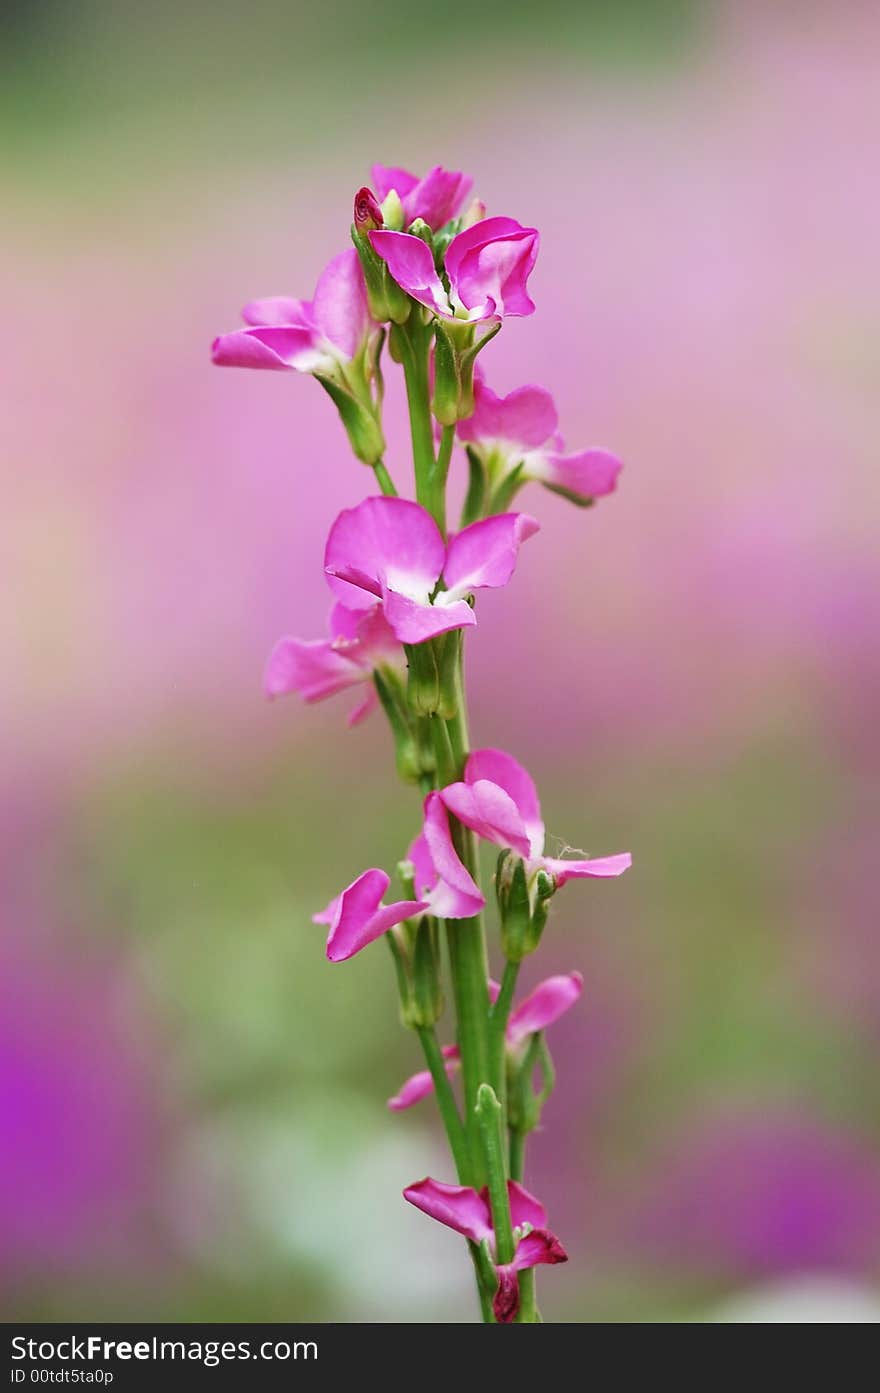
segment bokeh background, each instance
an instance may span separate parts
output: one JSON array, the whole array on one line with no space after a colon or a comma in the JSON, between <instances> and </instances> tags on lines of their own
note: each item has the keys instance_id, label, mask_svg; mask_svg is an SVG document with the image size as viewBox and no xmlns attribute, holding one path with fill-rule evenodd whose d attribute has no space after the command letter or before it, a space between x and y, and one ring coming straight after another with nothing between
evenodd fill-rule
<instances>
[{"instance_id":1,"label":"bokeh background","mask_svg":"<svg viewBox=\"0 0 880 1393\"><path fill-rule=\"evenodd\" d=\"M430 1107L395 1117L384 1102L418 1061L415 1041L399 1027L389 959L379 947L332 969L308 915L366 864L393 866L416 826L416 801L396 787L381 719L347 731L344 698L314 709L261 698L261 665L279 634L321 635L327 606L320 556L329 521L369 486L320 390L306 378L213 371L207 345L256 294L309 294L322 264L346 243L351 197L373 161L468 169L490 208L542 227L533 319L509 323L484 360L499 390L538 380L555 391L569 445L606 444L627 461L618 494L585 514L537 488L523 500L543 523L507 593L485 596L469 650L475 739L510 747L539 777L549 832L598 854L632 848L636 866L621 882L569 887L527 979L579 967L586 994L552 1038L560 1079L528 1168L572 1259L539 1281L544 1314L554 1320L876 1319L880 1256L880 957L876 913L880 557L877 546L880 14L871 4L581 4L225 3L36 0L5 6L0 97L3 136L2 395L2 946L0 950L0 1303L7 1318L448 1320L471 1317L472 1293L460 1245L400 1201L401 1186L427 1172L452 1179ZM391 466L406 467L400 393L391 391Z\"/></svg>"}]
</instances>

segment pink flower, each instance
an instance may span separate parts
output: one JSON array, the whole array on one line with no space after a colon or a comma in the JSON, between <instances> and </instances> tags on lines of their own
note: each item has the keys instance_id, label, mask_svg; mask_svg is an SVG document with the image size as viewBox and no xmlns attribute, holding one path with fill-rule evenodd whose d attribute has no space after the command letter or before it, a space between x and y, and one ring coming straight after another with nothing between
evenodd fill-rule
<instances>
[{"instance_id":1,"label":"pink flower","mask_svg":"<svg viewBox=\"0 0 880 1393\"><path fill-rule=\"evenodd\" d=\"M330 925L325 954L332 963L346 960L404 920L427 912L442 918L470 918L483 908L485 901L474 881L460 860L452 844L446 812L438 794L432 791L425 799L423 831L410 847L408 855L413 864L416 900L381 904L391 880L382 869L373 868L366 871L347 887L320 913L313 916L313 922Z\"/></svg>"},{"instance_id":2,"label":"pink flower","mask_svg":"<svg viewBox=\"0 0 880 1393\"><path fill-rule=\"evenodd\" d=\"M476 589L505 586L514 571L521 542L536 533L540 524L526 514L502 514L470 525L445 544L436 523L425 509L408 499L381 496L369 498L339 514L330 531L325 552L325 570L332 590L348 608L362 610L372 607L378 597L390 628L402 644L417 644L445 632L477 623L466 596ZM445 589L436 589L442 577Z\"/></svg>"},{"instance_id":3,"label":"pink flower","mask_svg":"<svg viewBox=\"0 0 880 1393\"><path fill-rule=\"evenodd\" d=\"M526 385L503 397L497 396L483 381L478 368L474 385L475 412L457 426L459 439L476 447L487 468L492 487L520 466L522 478L537 480L554 490L582 502L613 492L622 464L613 454L601 449L591 449L567 455L563 454L563 442L558 430L558 416L552 395L544 387Z\"/></svg>"},{"instance_id":4,"label":"pink flower","mask_svg":"<svg viewBox=\"0 0 880 1393\"><path fill-rule=\"evenodd\" d=\"M385 229L370 232L369 237L374 250L385 261L394 280L414 299L442 317L472 322L508 316L527 316L534 312L535 307L526 290L527 280L534 266L538 251L539 235L535 229L522 227L516 220L504 217L492 217L477 222L453 238L446 251L444 267L450 288L447 292L436 269L432 251L420 237Z\"/></svg>"},{"instance_id":5,"label":"pink flower","mask_svg":"<svg viewBox=\"0 0 880 1393\"><path fill-rule=\"evenodd\" d=\"M539 984L511 1014L506 1027L506 1045L509 1052L515 1052L529 1036L552 1025L575 1004L582 992L583 979L579 971L551 977ZM430 1071L420 1071L406 1080L397 1095L388 1100L388 1108L397 1111L409 1108L430 1094L434 1087ZM461 1063L458 1047L453 1045L443 1049L447 1072L451 1078ZM495 1000L499 989L497 983L490 983L490 996Z\"/></svg>"},{"instance_id":6,"label":"pink flower","mask_svg":"<svg viewBox=\"0 0 880 1393\"><path fill-rule=\"evenodd\" d=\"M285 636L276 643L269 657L264 674L264 691L271 698L297 691L308 704L321 701L357 684L370 683L374 670L400 665L403 656L401 646L389 628L379 605L375 604L366 610L352 610L337 602L331 611L329 624L330 639L307 641ZM363 700L354 708L348 718L348 724L353 725L365 718L378 702L377 693L372 685Z\"/></svg>"},{"instance_id":7,"label":"pink flower","mask_svg":"<svg viewBox=\"0 0 880 1393\"><path fill-rule=\"evenodd\" d=\"M405 170L376 164L372 166L371 175L382 203L393 190L400 199L403 211L404 227L408 227L416 218L421 218L435 231L457 215L473 184L472 178L459 172L448 171L437 165L421 179Z\"/></svg>"},{"instance_id":8,"label":"pink flower","mask_svg":"<svg viewBox=\"0 0 880 1393\"><path fill-rule=\"evenodd\" d=\"M468 1186L450 1186L427 1177L403 1191L405 1199L423 1212L477 1244L487 1240L496 1265L499 1284L493 1300L493 1311L498 1323L512 1323L519 1309L518 1272L542 1264L554 1264L567 1261L567 1254L557 1237L548 1229L546 1212L540 1202L515 1181L508 1181L508 1191L515 1246L513 1260L507 1265L497 1265L495 1237L487 1189L478 1192Z\"/></svg>"},{"instance_id":9,"label":"pink flower","mask_svg":"<svg viewBox=\"0 0 880 1393\"><path fill-rule=\"evenodd\" d=\"M292 370L327 377L339 376L343 367L361 353L376 328L369 316L363 275L356 251L352 248L334 257L319 277L313 301L303 301L288 297L272 297L251 302L241 311L248 328L218 336L211 347L214 364L281 371Z\"/></svg>"},{"instance_id":10,"label":"pink flower","mask_svg":"<svg viewBox=\"0 0 880 1393\"><path fill-rule=\"evenodd\" d=\"M618 876L631 866L631 854L625 853L597 859L568 860L544 856L545 831L536 788L529 774L513 757L500 750L485 749L471 753L465 766L464 779L441 790L440 795L446 805L460 821L484 839L517 852L523 858L530 880L540 869L552 876L558 889L572 878Z\"/></svg>"}]
</instances>

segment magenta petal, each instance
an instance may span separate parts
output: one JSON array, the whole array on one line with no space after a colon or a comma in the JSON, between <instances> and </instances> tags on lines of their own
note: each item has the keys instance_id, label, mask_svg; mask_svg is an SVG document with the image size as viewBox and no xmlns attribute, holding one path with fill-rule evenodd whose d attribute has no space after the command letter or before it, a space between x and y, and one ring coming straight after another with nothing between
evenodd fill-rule
<instances>
[{"instance_id":1,"label":"magenta petal","mask_svg":"<svg viewBox=\"0 0 880 1393\"><path fill-rule=\"evenodd\" d=\"M385 617L392 631L401 643L418 644L452 630L476 625L476 618L472 609L463 599L450 604L436 605L412 599L387 588L383 595L383 608Z\"/></svg>"},{"instance_id":2,"label":"magenta petal","mask_svg":"<svg viewBox=\"0 0 880 1393\"><path fill-rule=\"evenodd\" d=\"M532 1033L546 1029L557 1021L580 997L583 985L582 975L577 971L569 974L550 977L542 982L514 1010L510 1016L507 1027L507 1040L510 1045L515 1046Z\"/></svg>"},{"instance_id":3,"label":"magenta petal","mask_svg":"<svg viewBox=\"0 0 880 1393\"><path fill-rule=\"evenodd\" d=\"M441 534L430 514L416 503L402 498L372 497L339 514L330 530L325 550L325 567L331 589L347 607L362 610L371 606L385 585L410 598L426 604L441 573L445 557L445 548Z\"/></svg>"},{"instance_id":4,"label":"magenta petal","mask_svg":"<svg viewBox=\"0 0 880 1393\"><path fill-rule=\"evenodd\" d=\"M437 274L432 253L426 244L419 238L405 233L386 230L374 230L368 234L374 250L386 263L393 279L415 300L433 310L450 317L451 313L447 295Z\"/></svg>"},{"instance_id":5,"label":"magenta petal","mask_svg":"<svg viewBox=\"0 0 880 1393\"><path fill-rule=\"evenodd\" d=\"M316 922L328 922L330 926L326 954L331 962L343 961L353 956L396 924L425 910L426 904L420 901L404 901L385 906L380 902L390 883L387 873L377 868L366 871L347 887L328 907L322 914L315 916Z\"/></svg>"},{"instance_id":6,"label":"magenta petal","mask_svg":"<svg viewBox=\"0 0 880 1393\"><path fill-rule=\"evenodd\" d=\"M422 835L435 872L435 884L424 891L417 880L417 893L427 899L434 914L440 918L469 918L479 913L486 903L474 880L461 861L453 845L446 810L439 793L433 791L425 798L425 814Z\"/></svg>"},{"instance_id":7,"label":"magenta petal","mask_svg":"<svg viewBox=\"0 0 880 1393\"><path fill-rule=\"evenodd\" d=\"M598 448L568 455L549 451L538 465L528 464L528 474L551 487L562 489L586 499L607 495L614 491L622 465L619 459L609 452Z\"/></svg>"},{"instance_id":8,"label":"magenta petal","mask_svg":"<svg viewBox=\"0 0 880 1393\"><path fill-rule=\"evenodd\" d=\"M320 276L312 305L315 325L322 335L340 350L345 358L350 359L355 356L366 334L369 322L365 285L359 258L353 247L333 257Z\"/></svg>"},{"instance_id":9,"label":"magenta petal","mask_svg":"<svg viewBox=\"0 0 880 1393\"><path fill-rule=\"evenodd\" d=\"M542 865L547 872L553 875L559 889L571 878L609 878L618 876L630 868L632 861L631 853L622 853L602 858L579 860L571 860L548 858L542 858Z\"/></svg>"},{"instance_id":10,"label":"magenta petal","mask_svg":"<svg viewBox=\"0 0 880 1393\"><path fill-rule=\"evenodd\" d=\"M494 516L471 524L450 541L444 571L444 578L449 592L456 597L463 596L476 589L501 587L508 583L515 568L520 545L539 530L540 524L528 514L508 513Z\"/></svg>"},{"instance_id":11,"label":"magenta petal","mask_svg":"<svg viewBox=\"0 0 880 1393\"><path fill-rule=\"evenodd\" d=\"M540 386L527 385L517 389L505 397L499 397L479 379L475 381L475 410L472 416L457 426L459 439L466 442L504 442L520 447L525 452L539 448L553 436L557 429L559 419L551 393Z\"/></svg>"},{"instance_id":12,"label":"magenta petal","mask_svg":"<svg viewBox=\"0 0 880 1393\"><path fill-rule=\"evenodd\" d=\"M484 839L515 850L524 857L530 856L530 840L528 830L515 804L508 794L492 782L482 780L472 784L461 782L450 785L439 792L447 807L462 823Z\"/></svg>"},{"instance_id":13,"label":"magenta petal","mask_svg":"<svg viewBox=\"0 0 880 1393\"><path fill-rule=\"evenodd\" d=\"M388 1100L387 1105L392 1111L404 1110L414 1105L434 1091L434 1083L430 1071L424 1070L413 1075L404 1082L397 1095ZM446 1073L451 1078L460 1066L458 1046L448 1046L443 1048L442 1053L447 1062Z\"/></svg>"},{"instance_id":14,"label":"magenta petal","mask_svg":"<svg viewBox=\"0 0 880 1393\"><path fill-rule=\"evenodd\" d=\"M419 216L435 231L456 215L470 190L474 181L460 172L448 171L437 165L404 195L397 185L397 192L402 196L406 225Z\"/></svg>"},{"instance_id":15,"label":"magenta petal","mask_svg":"<svg viewBox=\"0 0 880 1393\"><path fill-rule=\"evenodd\" d=\"M493 1234L488 1204L472 1187L446 1185L427 1177L404 1190L404 1198L428 1215L478 1244L485 1238L492 1239Z\"/></svg>"},{"instance_id":16,"label":"magenta petal","mask_svg":"<svg viewBox=\"0 0 880 1393\"><path fill-rule=\"evenodd\" d=\"M467 255L479 250L485 245L503 237L515 237L524 230L521 224L515 219L503 216L494 216L479 221L457 235L452 241L447 249L444 260L444 266L452 282L457 279L462 262Z\"/></svg>"},{"instance_id":17,"label":"magenta petal","mask_svg":"<svg viewBox=\"0 0 880 1393\"><path fill-rule=\"evenodd\" d=\"M252 326L290 326L309 329L314 328L310 304L292 297L274 296L250 301L242 310L242 317L246 324Z\"/></svg>"},{"instance_id":18,"label":"magenta petal","mask_svg":"<svg viewBox=\"0 0 880 1393\"><path fill-rule=\"evenodd\" d=\"M393 189L402 200L419 182L418 177L409 172L398 167L387 167L380 164L374 164L371 168L371 177L380 201L384 200Z\"/></svg>"},{"instance_id":19,"label":"magenta petal","mask_svg":"<svg viewBox=\"0 0 880 1393\"><path fill-rule=\"evenodd\" d=\"M530 315L534 310L534 304L527 293L526 285L537 256L539 238L537 230L523 227L511 218L488 218L467 229L454 238L447 251L445 265L454 292L465 307L474 310L488 301L492 301L497 315Z\"/></svg>"},{"instance_id":20,"label":"magenta petal","mask_svg":"<svg viewBox=\"0 0 880 1393\"><path fill-rule=\"evenodd\" d=\"M307 702L317 702L368 678L368 673L344 654L336 651L329 640L304 641L293 638L281 638L273 648L265 669L263 682L265 694L271 698L294 692L300 693Z\"/></svg>"},{"instance_id":21,"label":"magenta petal","mask_svg":"<svg viewBox=\"0 0 880 1393\"><path fill-rule=\"evenodd\" d=\"M543 1228L547 1222L546 1211L539 1201L519 1183L511 1180L508 1184L508 1191L510 1204L512 1227L517 1228L527 1223L534 1228Z\"/></svg>"},{"instance_id":22,"label":"magenta petal","mask_svg":"<svg viewBox=\"0 0 880 1393\"><path fill-rule=\"evenodd\" d=\"M499 749L490 747L474 751L468 757L464 772L465 783L474 783L485 780L494 783L512 798L527 829L530 842L530 855L539 855L543 849L544 829L537 789L529 773L513 756Z\"/></svg>"},{"instance_id":23,"label":"magenta petal","mask_svg":"<svg viewBox=\"0 0 880 1393\"><path fill-rule=\"evenodd\" d=\"M218 336L212 344L212 361L217 365L280 371L292 370L309 371L320 356L315 349L312 330L285 326L247 328Z\"/></svg>"},{"instance_id":24,"label":"magenta petal","mask_svg":"<svg viewBox=\"0 0 880 1393\"><path fill-rule=\"evenodd\" d=\"M556 1264L568 1261L568 1255L557 1237L545 1228L535 1228L532 1232L520 1240L515 1251L512 1267L516 1270L528 1269L541 1264Z\"/></svg>"},{"instance_id":25,"label":"magenta petal","mask_svg":"<svg viewBox=\"0 0 880 1393\"><path fill-rule=\"evenodd\" d=\"M353 727L367 718L378 705L378 695L375 688L371 685L363 698L351 711L346 719L346 723L349 727Z\"/></svg>"},{"instance_id":26,"label":"magenta petal","mask_svg":"<svg viewBox=\"0 0 880 1393\"><path fill-rule=\"evenodd\" d=\"M492 1304L493 1313L497 1323L513 1323L520 1308L520 1294L517 1273L514 1264L497 1266L496 1271L498 1285Z\"/></svg>"}]
</instances>

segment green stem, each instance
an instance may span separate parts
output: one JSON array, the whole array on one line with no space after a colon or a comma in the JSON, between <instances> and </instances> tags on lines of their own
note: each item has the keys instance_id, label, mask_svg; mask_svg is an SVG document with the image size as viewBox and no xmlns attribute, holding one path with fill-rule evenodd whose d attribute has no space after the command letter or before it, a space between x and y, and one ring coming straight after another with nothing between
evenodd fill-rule
<instances>
[{"instance_id":1,"label":"green stem","mask_svg":"<svg viewBox=\"0 0 880 1393\"><path fill-rule=\"evenodd\" d=\"M505 964L500 993L491 1011L489 1032L492 1075L492 1082L502 1107L506 1107L506 1028L518 976L520 964L508 960Z\"/></svg>"},{"instance_id":2,"label":"green stem","mask_svg":"<svg viewBox=\"0 0 880 1393\"><path fill-rule=\"evenodd\" d=\"M373 467L380 490L384 495L396 497L398 492L383 461L379 460L374 463Z\"/></svg>"},{"instance_id":3,"label":"green stem","mask_svg":"<svg viewBox=\"0 0 880 1393\"><path fill-rule=\"evenodd\" d=\"M523 1270L519 1274L520 1308L516 1317L516 1323L541 1323L541 1318L536 1305L536 1273L534 1268Z\"/></svg>"},{"instance_id":4,"label":"green stem","mask_svg":"<svg viewBox=\"0 0 880 1393\"><path fill-rule=\"evenodd\" d=\"M434 1084L438 1105L455 1162L459 1181L463 1184L471 1184L472 1167L467 1137L456 1103L434 1027L422 1027L417 1031Z\"/></svg>"},{"instance_id":5,"label":"green stem","mask_svg":"<svg viewBox=\"0 0 880 1393\"><path fill-rule=\"evenodd\" d=\"M432 508L433 478L435 463L433 430L430 403L428 367L428 338L421 327L412 323L400 327L400 341L409 412L417 501L431 512Z\"/></svg>"},{"instance_id":6,"label":"green stem","mask_svg":"<svg viewBox=\"0 0 880 1393\"><path fill-rule=\"evenodd\" d=\"M436 460L432 473L432 491L431 510L444 537L446 533L446 487L455 435L455 425L446 425L443 429Z\"/></svg>"},{"instance_id":7,"label":"green stem","mask_svg":"<svg viewBox=\"0 0 880 1393\"><path fill-rule=\"evenodd\" d=\"M484 1083L479 1086L476 1109L487 1170L487 1179L495 1242L496 1259L499 1265L507 1265L513 1261L514 1247L502 1129L503 1109L491 1085Z\"/></svg>"},{"instance_id":8,"label":"green stem","mask_svg":"<svg viewBox=\"0 0 880 1393\"><path fill-rule=\"evenodd\" d=\"M511 1128L509 1135L509 1170L510 1178L519 1183L523 1183L525 1156L526 1133L518 1128Z\"/></svg>"}]
</instances>

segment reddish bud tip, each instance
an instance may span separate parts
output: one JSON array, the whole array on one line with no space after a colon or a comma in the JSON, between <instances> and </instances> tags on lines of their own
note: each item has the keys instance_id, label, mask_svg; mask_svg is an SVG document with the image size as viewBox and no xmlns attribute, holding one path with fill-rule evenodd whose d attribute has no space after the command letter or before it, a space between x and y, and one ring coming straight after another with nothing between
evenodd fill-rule
<instances>
[{"instance_id":1,"label":"reddish bud tip","mask_svg":"<svg viewBox=\"0 0 880 1393\"><path fill-rule=\"evenodd\" d=\"M354 201L354 222L358 231L363 232L380 229L384 226L384 218L380 207L371 189L365 186L356 193Z\"/></svg>"}]
</instances>

